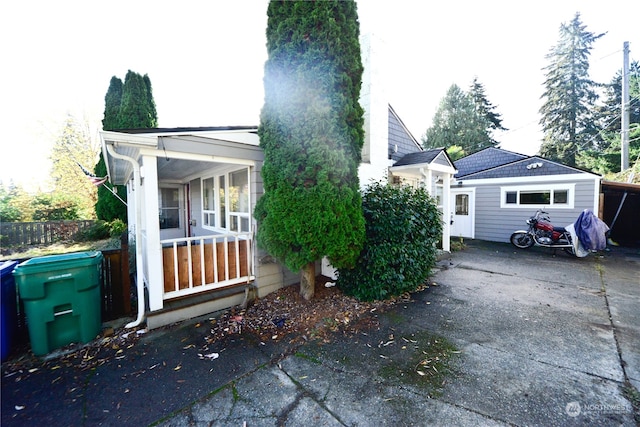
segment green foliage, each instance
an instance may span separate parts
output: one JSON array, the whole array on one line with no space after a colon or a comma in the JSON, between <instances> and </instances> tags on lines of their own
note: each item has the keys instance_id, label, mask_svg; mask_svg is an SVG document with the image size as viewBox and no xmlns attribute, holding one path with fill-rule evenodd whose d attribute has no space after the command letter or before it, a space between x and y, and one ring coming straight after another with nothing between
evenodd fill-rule
<instances>
[{"instance_id":1,"label":"green foliage","mask_svg":"<svg viewBox=\"0 0 640 427\"><path fill-rule=\"evenodd\" d=\"M363 209L366 225L366 237L364 246L354 268L349 269L345 268L340 269L337 284L346 293L362 300L380 300L409 291L413 291L424 283L435 263L437 251L434 244L441 238L442 226L441 216L434 201L425 190L402 186L383 185L375 182L367 188L363 196Z\"/></svg>"},{"instance_id":2,"label":"green foliage","mask_svg":"<svg viewBox=\"0 0 640 427\"><path fill-rule=\"evenodd\" d=\"M95 206L95 210L97 218L104 221L112 221L116 219L126 222L127 220L127 207L110 192L106 187L112 184L106 183L98 187L97 192L97 201ZM95 167L94 174L99 177L103 177L107 175L106 165L102 153L99 155L99 160ZM126 201L126 186L115 186L117 190L117 194L124 200Z\"/></svg>"},{"instance_id":3,"label":"green foliage","mask_svg":"<svg viewBox=\"0 0 640 427\"><path fill-rule=\"evenodd\" d=\"M150 78L146 74L143 76L128 69L124 83L116 76L112 77L105 98L105 106L103 122L103 130L132 129L140 129L157 127L158 120L156 106L153 98ZM115 219L119 219L126 223L127 215L126 207L104 186L110 184L106 184L98 188L95 210L98 218L105 221L111 221ZM94 170L95 176L102 177L108 175L102 153ZM126 202L126 186L116 186L117 194Z\"/></svg>"},{"instance_id":4,"label":"green foliage","mask_svg":"<svg viewBox=\"0 0 640 427\"><path fill-rule=\"evenodd\" d=\"M78 217L82 219L92 219L96 217L94 208L97 197L96 187L88 179L78 165L89 166L93 165L96 161L99 149L98 141L92 137L90 127L86 122L82 123L69 114L54 144L50 157L52 164L51 178L54 186L54 192L62 199L73 199L76 207Z\"/></svg>"},{"instance_id":5,"label":"green foliage","mask_svg":"<svg viewBox=\"0 0 640 427\"><path fill-rule=\"evenodd\" d=\"M580 14L576 13L574 19L568 24L562 24L560 28L560 38L558 44L554 46L546 57L551 62L545 68L545 90L542 97L545 101L539 112L542 117L540 121L544 134L544 140L539 152L542 156L570 166L576 166L576 154L578 150L591 148L596 145L597 131L594 118L595 104L597 99L596 84L589 77L589 56L594 42L605 34L596 35L586 30L586 26L580 21Z\"/></svg>"},{"instance_id":6,"label":"green foliage","mask_svg":"<svg viewBox=\"0 0 640 427\"><path fill-rule=\"evenodd\" d=\"M452 161L455 161L465 156L466 154L463 148L457 145L452 145L447 148L446 151Z\"/></svg>"},{"instance_id":7,"label":"green foliage","mask_svg":"<svg viewBox=\"0 0 640 427\"><path fill-rule=\"evenodd\" d=\"M577 161L580 166L603 175L609 175L620 172L621 168L621 115L622 89L621 84L622 76L621 69L606 87L606 98L603 106L599 110L599 120L602 138L598 146L592 149L579 151ZM640 158L640 63L635 61L630 65L629 86L629 152L630 166L636 160ZM615 179L611 175L608 179Z\"/></svg>"},{"instance_id":8,"label":"green foliage","mask_svg":"<svg viewBox=\"0 0 640 427\"><path fill-rule=\"evenodd\" d=\"M439 107L434 116L432 125L422 138L422 144L424 148L431 148L450 147L454 145L461 147L463 151L470 153L497 144L491 135L491 131L501 125L499 114L492 112L494 108L484 96L484 90L481 84L474 80L475 85L473 95L467 93L454 83L449 89L445 97L441 99Z\"/></svg>"},{"instance_id":9,"label":"green foliage","mask_svg":"<svg viewBox=\"0 0 640 427\"><path fill-rule=\"evenodd\" d=\"M122 101L123 83L118 77L114 76L111 79L109 87L105 97L105 107L104 116L102 122L104 130L113 130L118 128L118 121L120 106Z\"/></svg>"},{"instance_id":10,"label":"green foliage","mask_svg":"<svg viewBox=\"0 0 640 427\"><path fill-rule=\"evenodd\" d=\"M486 97L484 85L480 83L477 77L474 77L468 93L474 104L476 112L479 116L483 117L488 121L490 130L509 130L502 125L502 120L501 115L495 111L496 107Z\"/></svg>"},{"instance_id":11,"label":"green foliage","mask_svg":"<svg viewBox=\"0 0 640 427\"><path fill-rule=\"evenodd\" d=\"M157 115L151 89L151 85L148 75L143 76L130 70L127 73L123 87L121 102L117 117L117 129L127 129L150 128L157 127Z\"/></svg>"},{"instance_id":12,"label":"green foliage","mask_svg":"<svg viewBox=\"0 0 640 427\"><path fill-rule=\"evenodd\" d=\"M14 203L12 203L15 199L17 193L17 189L12 186L7 189L0 182L0 222L17 222L21 221L22 217L22 213L19 207Z\"/></svg>"},{"instance_id":13,"label":"green foliage","mask_svg":"<svg viewBox=\"0 0 640 427\"><path fill-rule=\"evenodd\" d=\"M265 157L262 171L265 193L258 201L254 215L259 223L257 243L295 272L326 255L335 266L353 265L362 245L364 229L357 172L364 138L363 111L359 103L362 68L358 38L359 30L355 1L308 2L304 1L272 1L268 7L267 45L269 57L265 65L265 100L258 132Z\"/></svg>"},{"instance_id":14,"label":"green foliage","mask_svg":"<svg viewBox=\"0 0 640 427\"><path fill-rule=\"evenodd\" d=\"M93 241L106 239L112 237L118 237L127 230L127 225L119 219L116 219L110 222L99 220L95 222L92 226L79 233L76 237L76 241Z\"/></svg>"},{"instance_id":15,"label":"green foliage","mask_svg":"<svg viewBox=\"0 0 640 427\"><path fill-rule=\"evenodd\" d=\"M78 200L72 195L66 195L58 193L49 194L47 193L40 193L34 198L33 203L34 212L33 213L33 221L42 221L42 222L58 220L73 220L80 219L78 211Z\"/></svg>"}]
</instances>

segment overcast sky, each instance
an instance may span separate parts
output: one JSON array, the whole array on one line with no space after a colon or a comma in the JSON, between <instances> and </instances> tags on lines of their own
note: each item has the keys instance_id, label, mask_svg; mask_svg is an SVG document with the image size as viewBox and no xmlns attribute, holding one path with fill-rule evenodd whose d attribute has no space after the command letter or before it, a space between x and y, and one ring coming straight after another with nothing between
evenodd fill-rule
<instances>
[{"instance_id":1,"label":"overcast sky","mask_svg":"<svg viewBox=\"0 0 640 427\"><path fill-rule=\"evenodd\" d=\"M0 86L0 111L4 136L0 156L0 180L27 183L46 181L49 169L48 154L68 112L100 124L110 77L115 75L123 79L128 69L150 76L161 126L257 125L263 101L262 70L267 56L265 42L267 0L199 1L164 2L147 0L78 1L62 0L54 2L39 0L27 2L4 2L0 8L0 36L3 41ZM539 0L535 2L462 0L455 2L429 2L422 0L358 0L361 33L372 32L386 43L389 102L418 140L428 128L441 98L453 82L466 90L475 76L484 84L489 101L495 105L509 131L496 136L504 148L526 154L536 154L542 136L538 125L546 54L557 43L560 24L570 22L578 11L588 31L607 34L595 43L591 56L591 77L598 82L609 82L622 65L622 43L629 40L632 59L640 60L640 31L637 26L640 3L627 0Z\"/></svg>"}]
</instances>

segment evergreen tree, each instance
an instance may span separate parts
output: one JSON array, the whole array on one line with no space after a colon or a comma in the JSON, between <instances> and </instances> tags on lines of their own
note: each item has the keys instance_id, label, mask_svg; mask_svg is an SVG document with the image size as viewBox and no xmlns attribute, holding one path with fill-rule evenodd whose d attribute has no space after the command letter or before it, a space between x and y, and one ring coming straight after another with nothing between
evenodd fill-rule
<instances>
[{"instance_id":1,"label":"evergreen tree","mask_svg":"<svg viewBox=\"0 0 640 427\"><path fill-rule=\"evenodd\" d=\"M257 238L260 245L294 271L301 270L301 294L306 300L313 297L315 282L315 262L326 255L336 268L354 265L364 242L364 220L357 172L364 138L363 111L358 101L363 69L360 56L359 27L356 5L353 0L312 2L302 1L271 1L268 7L267 46L268 54L264 78L265 98L259 129L260 143L265 156L262 172L265 193L258 201L254 215L259 222Z\"/></svg>"},{"instance_id":2,"label":"evergreen tree","mask_svg":"<svg viewBox=\"0 0 640 427\"><path fill-rule=\"evenodd\" d=\"M581 165L593 171L604 175L619 172L621 168L621 116L622 94L622 72L620 69L606 87L605 94L606 98L602 107L598 109L598 124L602 138L599 142L598 146L591 149L579 152L578 160ZM629 85L629 157L632 162L640 156L640 63L635 61L630 64Z\"/></svg>"},{"instance_id":3,"label":"evergreen tree","mask_svg":"<svg viewBox=\"0 0 640 427\"><path fill-rule=\"evenodd\" d=\"M563 23L560 27L558 44L545 56L551 62L545 68L545 90L542 97L545 101L539 111L542 116L540 122L545 136L539 153L545 157L572 166L576 166L576 154L578 150L593 147L597 132L593 112L597 98L596 85L589 77L589 56L594 42L605 34L597 35L588 31L580 19L580 14L576 13L574 19L568 24Z\"/></svg>"},{"instance_id":4,"label":"evergreen tree","mask_svg":"<svg viewBox=\"0 0 640 427\"><path fill-rule=\"evenodd\" d=\"M474 101L471 96L454 83L442 99L433 119L433 125L426 132L422 139L423 148L431 148L450 147L455 145L460 147L464 153L474 152L497 143L491 136L490 131L493 125L485 114L481 114L477 109Z\"/></svg>"},{"instance_id":5,"label":"evergreen tree","mask_svg":"<svg viewBox=\"0 0 640 427\"><path fill-rule=\"evenodd\" d=\"M150 128L157 127L157 115L151 91L151 84L148 76L144 76L129 70L126 75L122 93L122 98L117 121L118 125L118 129L131 129Z\"/></svg>"},{"instance_id":6,"label":"evergreen tree","mask_svg":"<svg viewBox=\"0 0 640 427\"><path fill-rule=\"evenodd\" d=\"M78 217L84 219L92 219L96 217L94 207L97 198L96 188L87 178L78 165L90 165L94 163L98 155L99 148L97 142L92 137L88 123L79 123L73 116L68 115L61 131L54 144L50 158L52 162L51 176L54 187L54 194L59 196L57 200L65 199L67 204L75 205L74 210Z\"/></svg>"},{"instance_id":7,"label":"evergreen tree","mask_svg":"<svg viewBox=\"0 0 640 427\"><path fill-rule=\"evenodd\" d=\"M115 76L114 75L111 79L107 93L105 96L105 107L104 116L102 122L104 130L114 130L118 128L118 117L122 100L123 85L122 80Z\"/></svg>"},{"instance_id":8,"label":"evergreen tree","mask_svg":"<svg viewBox=\"0 0 640 427\"><path fill-rule=\"evenodd\" d=\"M112 76L105 100L105 107L103 125L103 130L134 129L140 129L157 127L157 114L150 80L147 74L143 76L130 70L126 74L124 85L116 76ZM104 184L98 188L98 199L96 205L96 214L100 220L111 221L118 219L127 222L127 213L126 208L104 185L110 184ZM106 176L107 170L103 157L101 153L94 170L95 175L101 177ZM116 186L117 194L126 202L126 186Z\"/></svg>"},{"instance_id":9,"label":"evergreen tree","mask_svg":"<svg viewBox=\"0 0 640 427\"><path fill-rule=\"evenodd\" d=\"M502 125L502 120L501 115L495 111L496 107L486 97L484 85L478 81L478 77L474 77L468 93L472 100L475 106L476 115L477 114L486 119L489 123L489 128L494 131L499 130L509 130Z\"/></svg>"}]
</instances>

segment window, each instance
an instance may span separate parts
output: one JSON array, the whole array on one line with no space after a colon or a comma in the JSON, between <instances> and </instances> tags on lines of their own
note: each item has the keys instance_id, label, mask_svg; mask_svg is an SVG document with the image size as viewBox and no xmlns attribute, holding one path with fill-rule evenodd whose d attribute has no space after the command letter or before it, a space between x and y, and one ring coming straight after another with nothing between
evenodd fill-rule
<instances>
[{"instance_id":1,"label":"window","mask_svg":"<svg viewBox=\"0 0 640 427\"><path fill-rule=\"evenodd\" d=\"M237 232L250 232L250 202L249 179L249 168L238 170L208 178L202 179L203 227L207 229L220 229Z\"/></svg>"},{"instance_id":2,"label":"window","mask_svg":"<svg viewBox=\"0 0 640 427\"><path fill-rule=\"evenodd\" d=\"M158 193L159 201L159 219L160 229L180 228L180 193L178 188L160 188Z\"/></svg>"},{"instance_id":3,"label":"window","mask_svg":"<svg viewBox=\"0 0 640 427\"><path fill-rule=\"evenodd\" d=\"M539 208L549 207L562 208L573 208L573 199L575 184L548 184L550 185L510 187L501 187L501 208L515 207L528 206Z\"/></svg>"},{"instance_id":4,"label":"window","mask_svg":"<svg viewBox=\"0 0 640 427\"><path fill-rule=\"evenodd\" d=\"M202 181L203 212L203 218L202 222L204 227L216 227L215 214L215 183L213 178L209 178Z\"/></svg>"},{"instance_id":5,"label":"window","mask_svg":"<svg viewBox=\"0 0 640 427\"><path fill-rule=\"evenodd\" d=\"M455 215L469 215L469 195L467 194L458 194L456 195L455 204Z\"/></svg>"}]
</instances>

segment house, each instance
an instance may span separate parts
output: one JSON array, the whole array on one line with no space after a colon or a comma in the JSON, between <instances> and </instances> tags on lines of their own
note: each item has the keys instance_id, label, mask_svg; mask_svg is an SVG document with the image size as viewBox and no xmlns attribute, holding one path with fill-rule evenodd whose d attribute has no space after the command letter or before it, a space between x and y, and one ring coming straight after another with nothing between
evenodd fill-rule
<instances>
[{"instance_id":1,"label":"house","mask_svg":"<svg viewBox=\"0 0 640 427\"><path fill-rule=\"evenodd\" d=\"M137 286L139 298L138 318L127 326L138 326L146 315L148 328L153 328L242 304L252 292L261 297L281 287L297 282L299 278L256 246L255 233L257 225L252 214L257 201L263 192L261 172L264 155L260 147L256 127L246 126L124 130L100 133L102 150L111 184L127 185L128 213L130 232L135 238ZM372 72L372 62L381 61L381 47L370 37L364 37L362 42L364 69L361 103L365 111L365 137L359 174L362 188L372 181L388 180L423 186L442 202L441 209L446 219L449 215L448 184L456 170L443 149L424 152L387 101L380 69ZM446 220L442 248L449 251L449 228ZM325 276L335 274L325 259L320 268Z\"/></svg>"},{"instance_id":2,"label":"house","mask_svg":"<svg viewBox=\"0 0 640 427\"><path fill-rule=\"evenodd\" d=\"M494 147L489 147L453 162L457 172L451 187L451 237L457 236L499 242L508 242L513 231L526 228L525 221L539 209L543 209L549 213L553 223L560 226L572 224L584 209L589 209L598 214L599 208L600 176L577 168L568 166L536 156L528 156Z\"/></svg>"}]
</instances>

